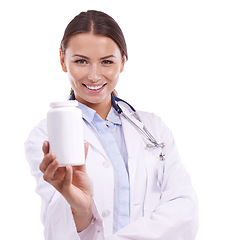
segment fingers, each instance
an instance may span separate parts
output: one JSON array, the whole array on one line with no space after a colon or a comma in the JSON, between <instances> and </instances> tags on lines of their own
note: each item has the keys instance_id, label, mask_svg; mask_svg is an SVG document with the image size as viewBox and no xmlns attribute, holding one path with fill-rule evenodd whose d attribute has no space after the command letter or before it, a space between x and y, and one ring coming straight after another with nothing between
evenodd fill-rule
<instances>
[{"instance_id":1,"label":"fingers","mask_svg":"<svg viewBox=\"0 0 240 240\"><path fill-rule=\"evenodd\" d=\"M46 154L45 155L39 167L40 171L41 170L44 174L49 165L50 164L55 160L56 160L56 158L54 154L54 153L51 152Z\"/></svg>"},{"instance_id":2,"label":"fingers","mask_svg":"<svg viewBox=\"0 0 240 240\"><path fill-rule=\"evenodd\" d=\"M43 144L42 148L44 155L44 157L39 167L41 171L44 175L43 176L44 180L50 183L55 180L56 176L58 179L59 172L58 167L59 169L59 163L55 156L53 152L49 152L49 143L50 142L46 141ZM68 166L67 165L63 174L61 170L61 175L64 179L64 183L69 185L72 181L73 169L79 171L86 172L86 168L85 164L80 166L75 166L73 167L69 165ZM84 143L85 155L85 159L86 159L88 152L89 145L88 143ZM54 174L57 173L57 175Z\"/></svg>"},{"instance_id":3,"label":"fingers","mask_svg":"<svg viewBox=\"0 0 240 240\"><path fill-rule=\"evenodd\" d=\"M48 182L52 182L50 181L54 180L55 176L55 172L56 172L59 166L59 163L55 158L47 167L45 171L44 172L43 179Z\"/></svg>"},{"instance_id":4,"label":"fingers","mask_svg":"<svg viewBox=\"0 0 240 240\"><path fill-rule=\"evenodd\" d=\"M42 150L45 156L48 152L49 154L49 142L48 141L44 141L42 148Z\"/></svg>"}]
</instances>

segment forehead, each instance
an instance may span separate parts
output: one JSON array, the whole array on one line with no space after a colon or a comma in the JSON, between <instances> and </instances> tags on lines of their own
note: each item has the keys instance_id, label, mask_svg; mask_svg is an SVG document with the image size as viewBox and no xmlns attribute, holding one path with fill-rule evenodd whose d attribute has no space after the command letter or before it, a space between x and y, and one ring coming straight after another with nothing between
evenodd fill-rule
<instances>
[{"instance_id":1,"label":"forehead","mask_svg":"<svg viewBox=\"0 0 240 240\"><path fill-rule=\"evenodd\" d=\"M119 48L115 42L110 38L104 36L92 34L93 33L79 33L81 34L77 34L70 38L66 51L66 54L81 54L85 55L89 57L94 56L98 56L102 57L108 55L116 55L116 57L121 57L120 49Z\"/></svg>"}]
</instances>

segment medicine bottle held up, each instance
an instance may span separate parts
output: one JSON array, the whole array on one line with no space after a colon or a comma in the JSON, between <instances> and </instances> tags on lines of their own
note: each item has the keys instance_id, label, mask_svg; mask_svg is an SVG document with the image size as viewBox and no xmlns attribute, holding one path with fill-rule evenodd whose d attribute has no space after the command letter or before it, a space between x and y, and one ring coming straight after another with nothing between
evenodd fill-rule
<instances>
[{"instance_id":1,"label":"medicine bottle held up","mask_svg":"<svg viewBox=\"0 0 240 240\"><path fill-rule=\"evenodd\" d=\"M58 102L54 102L50 104L51 110L47 114L47 125L48 133L50 148L50 152L54 152L57 159L60 163L60 166L73 165L71 166L82 165L85 163L84 151L83 128L82 112L78 107L77 109L78 102L74 100L70 100L68 101Z\"/></svg>"}]
</instances>

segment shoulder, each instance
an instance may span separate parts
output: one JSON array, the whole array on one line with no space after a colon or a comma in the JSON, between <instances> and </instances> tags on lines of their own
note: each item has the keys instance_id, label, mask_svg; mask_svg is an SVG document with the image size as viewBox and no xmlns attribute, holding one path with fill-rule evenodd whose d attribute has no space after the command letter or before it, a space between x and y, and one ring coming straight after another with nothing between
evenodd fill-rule
<instances>
[{"instance_id":1,"label":"shoulder","mask_svg":"<svg viewBox=\"0 0 240 240\"><path fill-rule=\"evenodd\" d=\"M162 118L154 113L142 111L137 111L138 116L139 114L140 119L146 127L148 130L158 141L165 142L173 141L173 136L171 131L162 119Z\"/></svg>"},{"instance_id":2,"label":"shoulder","mask_svg":"<svg viewBox=\"0 0 240 240\"><path fill-rule=\"evenodd\" d=\"M162 121L161 117L160 117L154 113L143 111L136 110L138 111L136 111L137 113L140 117L142 121L147 120L145 121L149 120L153 121L153 120L155 121L162 122Z\"/></svg>"},{"instance_id":3,"label":"shoulder","mask_svg":"<svg viewBox=\"0 0 240 240\"><path fill-rule=\"evenodd\" d=\"M30 165L30 168L32 173L38 180L42 178L42 174L39 169L39 165L43 158L42 146L44 141L48 140L47 133L47 131L46 120L41 120L37 126L33 128L24 144L25 150L25 154L26 158Z\"/></svg>"},{"instance_id":4,"label":"shoulder","mask_svg":"<svg viewBox=\"0 0 240 240\"><path fill-rule=\"evenodd\" d=\"M145 125L149 125L149 127L152 127L160 129L161 128L166 127L161 117L157 115L154 113L142 111L137 111L137 113L140 119L144 124Z\"/></svg>"},{"instance_id":5,"label":"shoulder","mask_svg":"<svg viewBox=\"0 0 240 240\"><path fill-rule=\"evenodd\" d=\"M41 143L46 140L48 140L47 128L47 124L46 119L43 119L34 127L30 133L26 142L25 145L28 144L33 144L37 142L41 142Z\"/></svg>"}]
</instances>

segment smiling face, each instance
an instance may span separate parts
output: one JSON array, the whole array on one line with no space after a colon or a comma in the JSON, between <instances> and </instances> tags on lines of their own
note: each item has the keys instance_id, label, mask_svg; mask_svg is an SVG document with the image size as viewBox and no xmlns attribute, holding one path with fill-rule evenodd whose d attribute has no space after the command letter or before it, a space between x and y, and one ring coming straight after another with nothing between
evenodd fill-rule
<instances>
[{"instance_id":1,"label":"smiling face","mask_svg":"<svg viewBox=\"0 0 240 240\"><path fill-rule=\"evenodd\" d=\"M67 72L69 77L70 83L75 95L76 99L80 102L96 110L99 115L103 117L109 112L111 105L111 93L114 89L118 81L119 75L123 70L125 61L121 54L120 50L116 43L111 39L105 36L95 35L91 33L80 33L70 38L69 42L64 55L60 52L61 63L63 71ZM104 110L107 113L103 113Z\"/></svg>"}]
</instances>

